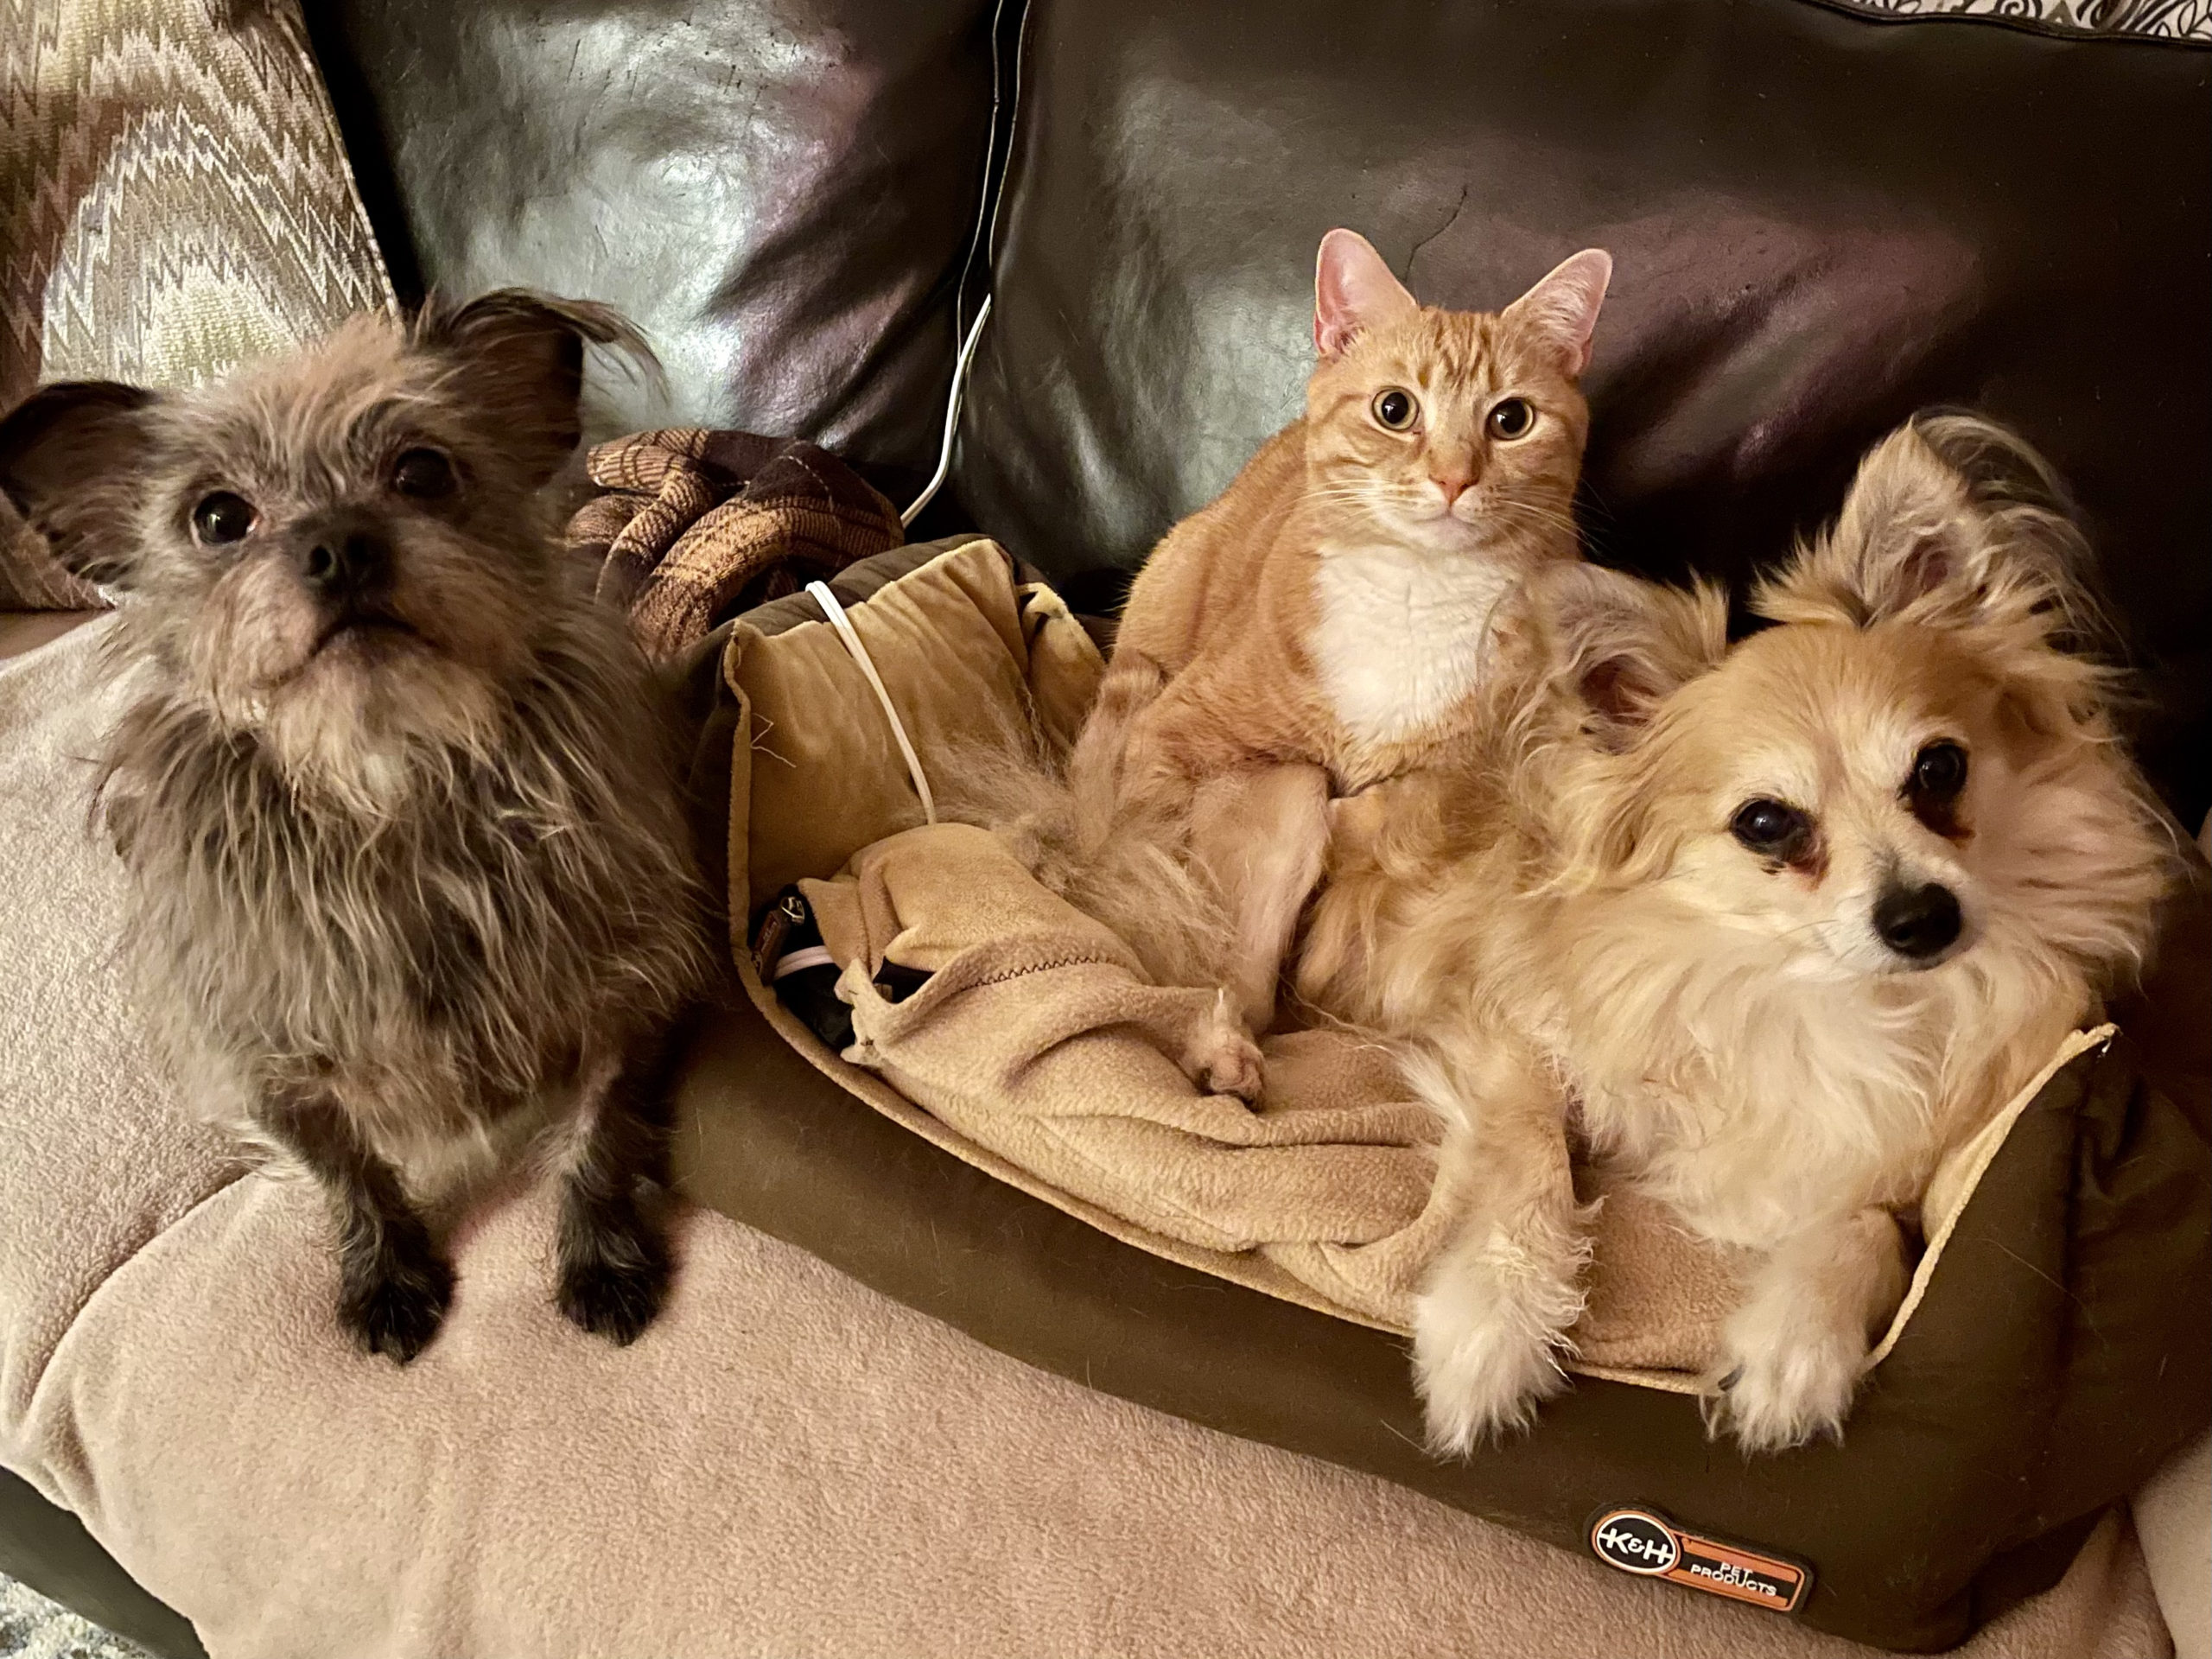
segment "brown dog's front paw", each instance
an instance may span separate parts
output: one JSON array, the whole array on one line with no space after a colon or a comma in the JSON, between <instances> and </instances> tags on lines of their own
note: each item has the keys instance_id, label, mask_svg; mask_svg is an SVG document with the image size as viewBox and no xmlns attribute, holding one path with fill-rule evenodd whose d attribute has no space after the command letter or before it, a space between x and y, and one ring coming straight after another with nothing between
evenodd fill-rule
<instances>
[{"instance_id":1,"label":"brown dog's front paw","mask_svg":"<svg viewBox=\"0 0 2212 1659\"><path fill-rule=\"evenodd\" d=\"M452 1300L454 1280L450 1266L435 1254L427 1250L416 1256L385 1259L344 1287L338 1310L340 1320L366 1354L382 1354L404 1366L417 1356L435 1336Z\"/></svg>"},{"instance_id":2,"label":"brown dog's front paw","mask_svg":"<svg viewBox=\"0 0 2212 1659\"><path fill-rule=\"evenodd\" d=\"M561 1313L579 1328L623 1347L634 1341L656 1318L665 1299L672 1273L664 1244L641 1217L622 1226L601 1226L564 1250L556 1295Z\"/></svg>"}]
</instances>

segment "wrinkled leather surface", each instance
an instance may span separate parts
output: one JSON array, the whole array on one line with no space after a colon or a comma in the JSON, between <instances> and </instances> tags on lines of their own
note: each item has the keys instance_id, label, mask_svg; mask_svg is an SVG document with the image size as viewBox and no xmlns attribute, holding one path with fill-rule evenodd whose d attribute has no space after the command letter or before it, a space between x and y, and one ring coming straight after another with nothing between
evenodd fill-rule
<instances>
[{"instance_id":1,"label":"wrinkled leather surface","mask_svg":"<svg viewBox=\"0 0 2212 1659\"><path fill-rule=\"evenodd\" d=\"M951 300L978 218L992 106L991 0L339 0L307 8L372 212L401 279L466 292L515 283L612 302L644 327L664 359L668 391L602 376L600 432L683 423L804 437L854 456L925 476L935 462L956 345Z\"/></svg>"},{"instance_id":2,"label":"wrinkled leather surface","mask_svg":"<svg viewBox=\"0 0 2212 1659\"><path fill-rule=\"evenodd\" d=\"M1033 0L1026 26L1017 125L993 264L995 308L967 392L954 486L974 521L1055 575L1137 563L1168 524L1217 493L1263 437L1295 414L1310 360L1311 270L1319 236L1336 223L1363 230L1426 301L1493 308L1580 245L1605 245L1619 262L1587 383L1595 413L1584 518L1599 557L1662 574L1693 567L1737 575L1836 505L1852 461L1873 437L1925 404L1967 403L2020 426L2058 465L2088 509L2107 583L2163 713L2145 735L2146 760L2190 826L2212 798L2212 54L2190 47L2066 41L1974 22L1873 22L1794 0L1584 0L1573 6L1280 0L1264 10L1171 0Z\"/></svg>"}]
</instances>

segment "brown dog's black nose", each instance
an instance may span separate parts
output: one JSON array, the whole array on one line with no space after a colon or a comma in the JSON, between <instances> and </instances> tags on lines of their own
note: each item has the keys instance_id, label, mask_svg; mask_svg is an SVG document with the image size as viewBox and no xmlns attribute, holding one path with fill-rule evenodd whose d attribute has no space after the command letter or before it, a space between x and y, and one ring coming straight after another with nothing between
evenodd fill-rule
<instances>
[{"instance_id":1,"label":"brown dog's black nose","mask_svg":"<svg viewBox=\"0 0 2212 1659\"><path fill-rule=\"evenodd\" d=\"M1916 960L1930 959L1948 949L1960 936L1963 919L1958 900L1950 889L1937 884L1910 887L1894 882L1885 887L1873 907L1873 925L1885 944L1901 955Z\"/></svg>"},{"instance_id":2,"label":"brown dog's black nose","mask_svg":"<svg viewBox=\"0 0 2212 1659\"><path fill-rule=\"evenodd\" d=\"M315 538L302 556L302 574L308 586L323 598L336 600L353 596L376 584L385 574L389 556L383 540L365 531L353 530L326 534Z\"/></svg>"}]
</instances>

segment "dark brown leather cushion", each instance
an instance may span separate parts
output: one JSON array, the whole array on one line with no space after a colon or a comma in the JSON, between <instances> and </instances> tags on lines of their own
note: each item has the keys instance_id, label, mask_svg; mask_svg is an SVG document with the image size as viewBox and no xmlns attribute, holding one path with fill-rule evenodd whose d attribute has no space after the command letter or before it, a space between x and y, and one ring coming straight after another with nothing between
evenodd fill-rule
<instances>
[{"instance_id":1,"label":"dark brown leather cushion","mask_svg":"<svg viewBox=\"0 0 2212 1659\"><path fill-rule=\"evenodd\" d=\"M2060 40L1976 22L1876 22L1796 0L1593 0L1572 6L1477 3L1382 8L1286 0L1261 10L1216 0L1033 0L1027 15L1017 125L993 263L994 309L967 392L954 486L973 521L1054 575L1137 563L1168 524L1217 494L1264 436L1295 414L1310 359L1311 271L1319 236L1336 223L1363 230L1424 300L1459 307L1497 307L1578 246L1606 245L1619 261L1588 381L1594 416L1584 520L1603 558L1652 572L1740 572L1836 505L1850 465L1872 439L1924 404L1962 402L2020 426L2078 491L2158 709L2144 753L2184 823L2197 824L2212 797L2212 565L2202 548L2212 515L2211 56L2199 46Z\"/></svg>"},{"instance_id":2,"label":"dark brown leather cushion","mask_svg":"<svg viewBox=\"0 0 2212 1659\"><path fill-rule=\"evenodd\" d=\"M138 1585L89 1533L76 1516L49 1503L30 1484L7 1470L0 1468L0 1571L162 1659L207 1659L188 1621Z\"/></svg>"},{"instance_id":3,"label":"dark brown leather cushion","mask_svg":"<svg viewBox=\"0 0 2212 1659\"><path fill-rule=\"evenodd\" d=\"M517 0L344 0L306 8L362 183L403 289L434 285L464 293L513 283L611 302L641 324L664 353L671 394L664 404L645 386L607 379L606 431L682 423L806 437L861 461L892 465L916 483L935 465L956 346L952 299L978 223L993 108L992 0L728 0L709 7L669 0L538 4Z\"/></svg>"}]
</instances>

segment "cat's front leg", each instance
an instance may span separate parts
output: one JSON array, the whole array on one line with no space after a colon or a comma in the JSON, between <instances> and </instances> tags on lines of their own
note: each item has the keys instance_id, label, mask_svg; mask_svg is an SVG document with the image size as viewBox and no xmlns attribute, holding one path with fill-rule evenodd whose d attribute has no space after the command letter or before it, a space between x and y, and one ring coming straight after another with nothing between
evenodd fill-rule
<instances>
[{"instance_id":1,"label":"cat's front leg","mask_svg":"<svg viewBox=\"0 0 2212 1659\"><path fill-rule=\"evenodd\" d=\"M1408 1061L1408 1079L1446 1119L1437 1180L1460 1217L1452 1241L1429 1270L1414 1308L1414 1362L1431 1445L1440 1453L1466 1456L1484 1440L1530 1425L1538 1404L1563 1388L1570 1331L1585 1306L1580 1278L1590 1250L1573 1196L1565 1128L1565 1099L1535 1057L1500 1038L1479 1032Z\"/></svg>"},{"instance_id":2,"label":"cat's front leg","mask_svg":"<svg viewBox=\"0 0 2212 1659\"><path fill-rule=\"evenodd\" d=\"M1899 1228L1887 1210L1867 1208L1823 1219L1783 1241L1751 1273L1745 1297L1726 1325L1710 1422L1732 1434L1747 1452L1785 1449L1824 1434L1838 1439L1875 1335L1886 1325L1902 1300L1908 1278Z\"/></svg>"},{"instance_id":3,"label":"cat's front leg","mask_svg":"<svg viewBox=\"0 0 2212 1659\"><path fill-rule=\"evenodd\" d=\"M1263 1033L1273 1025L1280 979L1302 910L1324 872L1329 833L1329 783L1325 769L1310 764L1279 764L1255 767L1208 779L1196 791L1192 830L1193 849L1228 901L1235 932L1227 959L1230 989L1251 1033Z\"/></svg>"}]
</instances>

